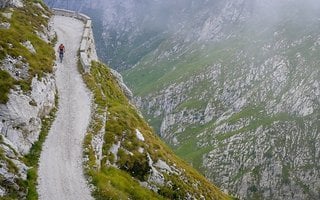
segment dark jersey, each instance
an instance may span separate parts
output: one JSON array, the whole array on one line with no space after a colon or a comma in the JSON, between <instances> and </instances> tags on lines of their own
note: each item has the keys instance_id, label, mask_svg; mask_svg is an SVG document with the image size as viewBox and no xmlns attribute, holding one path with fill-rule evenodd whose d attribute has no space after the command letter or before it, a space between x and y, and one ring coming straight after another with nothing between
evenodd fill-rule
<instances>
[{"instance_id":1,"label":"dark jersey","mask_svg":"<svg viewBox=\"0 0 320 200\"><path fill-rule=\"evenodd\" d=\"M62 54L63 54L65 49L63 45L60 45L59 48L59 53Z\"/></svg>"}]
</instances>

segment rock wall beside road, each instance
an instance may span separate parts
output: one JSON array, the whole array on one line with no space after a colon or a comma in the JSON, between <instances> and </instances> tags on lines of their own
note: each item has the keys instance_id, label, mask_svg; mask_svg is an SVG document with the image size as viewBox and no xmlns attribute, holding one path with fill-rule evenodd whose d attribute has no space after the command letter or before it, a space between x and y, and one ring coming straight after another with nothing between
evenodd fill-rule
<instances>
[{"instance_id":1,"label":"rock wall beside road","mask_svg":"<svg viewBox=\"0 0 320 200\"><path fill-rule=\"evenodd\" d=\"M34 142L38 140L42 124L41 122L41 118L49 114L51 110L55 105L55 99L56 91L55 80L53 75L47 75L40 80L36 76L32 81L32 89L30 93L26 94L20 90L12 90L9 96L9 101L5 104L0 104L0 127L1 135L7 139L10 140L14 147L20 153L24 155L28 153Z\"/></svg>"}]
</instances>

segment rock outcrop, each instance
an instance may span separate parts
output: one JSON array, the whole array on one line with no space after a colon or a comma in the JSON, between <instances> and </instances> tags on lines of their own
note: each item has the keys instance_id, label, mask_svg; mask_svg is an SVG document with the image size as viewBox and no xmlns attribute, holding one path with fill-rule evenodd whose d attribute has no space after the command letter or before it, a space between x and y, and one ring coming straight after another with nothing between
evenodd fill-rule
<instances>
[{"instance_id":1,"label":"rock outcrop","mask_svg":"<svg viewBox=\"0 0 320 200\"><path fill-rule=\"evenodd\" d=\"M34 142L38 140L39 135L41 127L41 118L45 117L51 110L55 105L55 97L56 91L55 80L53 75L47 75L39 80L38 77L33 78L32 85L31 84L32 89L28 95L21 90L12 90L9 96L9 101L5 104L0 104L0 126L1 134L11 142L21 155L27 154Z\"/></svg>"},{"instance_id":2,"label":"rock outcrop","mask_svg":"<svg viewBox=\"0 0 320 200\"><path fill-rule=\"evenodd\" d=\"M38 140L42 126L42 119L46 118L51 111L55 107L56 91L55 79L52 68L53 59L52 50L50 43L54 35L50 29L48 21L50 13L39 4L27 1L14 0L0 1L0 8L11 7L10 12L0 12L1 15L5 17L9 26L5 29L0 29L6 37L9 33L11 38L20 37L17 39L0 38L1 43L0 48L1 59L0 60L0 68L1 74L5 74L8 81L8 84L1 80L1 97L5 99L0 105L0 198L13 198L24 199L28 192L26 184L28 166L24 157L29 153L32 146ZM16 35L15 29L19 28L24 24L15 18L19 14L25 17L29 17L27 13L22 13L18 8L24 7L27 10L33 6L40 10L30 14L33 18L37 18L42 24L33 25L36 22L26 19L27 23L24 28L31 25L30 29L26 30L24 34L29 34L27 39L24 35ZM45 61L51 66L41 66ZM11 26L12 21L15 21L15 26ZM43 49L46 49L45 55L42 54ZM8 93L3 89L8 88ZM45 56L44 60L39 56ZM42 59L40 63L38 59ZM36 69L41 67L41 70Z\"/></svg>"},{"instance_id":3,"label":"rock outcrop","mask_svg":"<svg viewBox=\"0 0 320 200\"><path fill-rule=\"evenodd\" d=\"M23 1L21 0L2 0L0 3L0 8L12 7L19 8L23 7Z\"/></svg>"}]
</instances>

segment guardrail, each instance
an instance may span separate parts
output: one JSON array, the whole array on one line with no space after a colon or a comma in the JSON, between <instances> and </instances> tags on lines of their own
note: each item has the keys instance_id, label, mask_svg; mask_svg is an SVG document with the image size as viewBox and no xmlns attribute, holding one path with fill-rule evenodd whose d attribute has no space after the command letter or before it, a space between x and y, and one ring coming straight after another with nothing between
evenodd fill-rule
<instances>
[{"instance_id":1,"label":"guardrail","mask_svg":"<svg viewBox=\"0 0 320 200\"><path fill-rule=\"evenodd\" d=\"M92 22L90 17L84 14L73 11L63 9L53 8L52 10L55 15L57 15L75 18L80 20L84 22L85 25L84 28L80 45L80 50L79 48L80 54L80 61L82 65L85 72L88 72L90 69L92 59L93 60L97 60L97 56L96 53L94 40L92 30Z\"/></svg>"}]
</instances>

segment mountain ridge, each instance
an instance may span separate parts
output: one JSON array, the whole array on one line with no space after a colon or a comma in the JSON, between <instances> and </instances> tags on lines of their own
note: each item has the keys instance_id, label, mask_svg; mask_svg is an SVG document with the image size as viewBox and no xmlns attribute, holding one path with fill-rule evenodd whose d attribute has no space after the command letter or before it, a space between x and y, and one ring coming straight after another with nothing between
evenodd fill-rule
<instances>
[{"instance_id":1,"label":"mountain ridge","mask_svg":"<svg viewBox=\"0 0 320 200\"><path fill-rule=\"evenodd\" d=\"M190 0L185 2L190 3L192 9L188 10L187 6L166 18L177 19L175 30L168 27L153 34L164 36L161 41L146 52L140 52L135 48L155 42L138 22L143 20L137 11L139 5L126 0L124 4L111 3L107 5L108 13L114 13L120 8L128 12L122 12L121 22L113 24L110 18L100 31L105 34L114 29L115 35L111 37L102 37L103 42L108 43L105 48L112 50L117 49L119 54L110 54L106 61L110 63L122 62L120 69L128 86L134 91L135 103L141 109L145 116L162 137L174 148L177 153L198 168L213 182L217 182L219 186L247 199L279 199L283 198L294 199L317 199L319 185L317 178L319 151L317 147L318 129L319 90L317 60L319 49L318 15L319 5L316 1L310 0L305 2L293 1L221 1L198 3ZM140 59L135 63L128 57L130 50L140 55ZM131 45L145 34L147 40ZM131 33L128 37L121 32ZM160 2L148 2L155 5Z\"/></svg>"},{"instance_id":2,"label":"mountain ridge","mask_svg":"<svg viewBox=\"0 0 320 200\"><path fill-rule=\"evenodd\" d=\"M234 199L228 195L224 193L176 156L154 133L137 110L128 100L126 96L130 96L130 92L123 83L121 76L100 63L93 62L88 74L87 68L79 63L79 71L83 70L83 77L96 97L94 107L95 111L84 146L85 171L88 179L91 183L90 188L97 199L105 198L124 199L132 198L138 199ZM0 114L1 119L0 126L0 160L2 169L0 173L0 197L7 199L35 199L39 198L37 193L38 163L42 145L53 121L58 99L55 80L54 51L52 45L57 41L57 36L50 31L50 18L52 14L41 1L26 0L19 2L22 7L4 8L0 10L1 14L0 40L1 76L9 80L0 80L0 87L7 90L1 90ZM94 52L94 43L88 37L89 51ZM60 103L64 103L67 99L61 99ZM70 57L74 55L70 50ZM50 187L59 187L49 184ZM43 180L47 177L39 177ZM68 62L67 57L63 60Z\"/></svg>"},{"instance_id":3,"label":"mountain ridge","mask_svg":"<svg viewBox=\"0 0 320 200\"><path fill-rule=\"evenodd\" d=\"M249 0L203 1L184 0L172 2L166 1L109 1L107 5L97 1L95 9L99 7L100 16L106 20L100 20L95 28L97 41L102 41L97 53L104 54L103 60L121 71L128 86L133 90L135 102L148 120L166 142L172 146L178 154L203 172L206 176L223 188L246 199L317 199L319 195L318 169L319 151L318 144L319 136L318 117L319 105L318 59L319 49L319 4L316 0L298 1L294 0L276 1ZM148 24L158 27L154 33L148 29ZM165 25L155 26L162 18ZM160 8L167 8L166 13ZM142 4L144 13L140 10Z\"/></svg>"}]
</instances>

